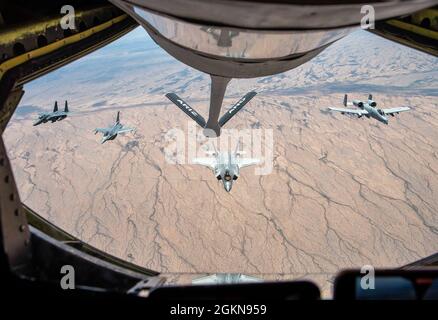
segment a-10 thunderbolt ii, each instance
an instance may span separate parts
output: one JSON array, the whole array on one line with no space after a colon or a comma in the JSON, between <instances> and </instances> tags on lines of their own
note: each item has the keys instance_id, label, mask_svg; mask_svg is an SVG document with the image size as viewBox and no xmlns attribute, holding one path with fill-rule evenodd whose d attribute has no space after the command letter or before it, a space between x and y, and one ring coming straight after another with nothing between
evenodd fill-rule
<instances>
[{"instance_id":1,"label":"a-10 thunderbolt ii","mask_svg":"<svg viewBox=\"0 0 438 320\"><path fill-rule=\"evenodd\" d=\"M53 112L48 112L40 113L37 120L33 125L36 126L49 121L53 122L60 121L66 118L67 117L69 112L68 105L67 101L65 101L65 106L64 111L62 111L58 110L58 105L56 100L55 103Z\"/></svg>"},{"instance_id":2,"label":"a-10 thunderbolt ii","mask_svg":"<svg viewBox=\"0 0 438 320\"><path fill-rule=\"evenodd\" d=\"M347 94L345 94L343 104L345 106L354 106L360 108L358 109L335 108L331 107L327 109L334 111L341 112L341 114L348 114L357 115L359 119L363 116L369 118L371 117L385 124L388 124L388 120L387 115L396 116L394 115L411 109L408 107L398 107L394 108L384 109L377 108L377 103L373 99L372 95L370 93L367 101L355 100L348 102Z\"/></svg>"},{"instance_id":3,"label":"a-10 thunderbolt ii","mask_svg":"<svg viewBox=\"0 0 438 320\"><path fill-rule=\"evenodd\" d=\"M95 134L99 133L103 133L103 137L101 141L102 144L109 140L114 140L117 136L119 134L133 131L135 130L134 128L124 127L120 122L120 111L118 111L117 114L116 121L113 125L106 128L96 128L95 130Z\"/></svg>"},{"instance_id":4,"label":"a-10 thunderbolt ii","mask_svg":"<svg viewBox=\"0 0 438 320\"><path fill-rule=\"evenodd\" d=\"M210 153L213 157L194 158L192 163L210 167L208 168L212 169L215 176L218 180L223 182L224 189L228 192L230 192L234 181L237 180L240 174L240 169L249 166L254 165L259 163L261 161L259 159L247 158L243 158L240 156L244 153L239 151L238 152L239 142L234 153L226 152L217 152L216 148L214 152Z\"/></svg>"}]
</instances>

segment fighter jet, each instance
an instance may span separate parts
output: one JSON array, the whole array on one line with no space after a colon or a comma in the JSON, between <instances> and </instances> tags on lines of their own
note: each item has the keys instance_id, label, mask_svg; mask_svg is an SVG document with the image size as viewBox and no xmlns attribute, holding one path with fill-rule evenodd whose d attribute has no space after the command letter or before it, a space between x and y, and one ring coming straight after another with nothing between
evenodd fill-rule
<instances>
[{"instance_id":1,"label":"fighter jet","mask_svg":"<svg viewBox=\"0 0 438 320\"><path fill-rule=\"evenodd\" d=\"M118 110L115 124L109 127L105 128L96 128L95 130L95 134L99 133L98 132L103 134L103 137L101 141L102 144L109 140L114 140L117 136L118 134L123 133L129 132L134 130L136 129L132 128L124 127L120 122L120 110L119 112Z\"/></svg>"},{"instance_id":2,"label":"fighter jet","mask_svg":"<svg viewBox=\"0 0 438 320\"><path fill-rule=\"evenodd\" d=\"M241 158L242 152L238 151L239 142L234 153L224 152L219 154L216 150L210 154L214 157L197 158L193 159L193 163L201 165L206 166L213 170L214 174L218 180L223 182L224 189L228 192L230 192L234 181L238 179L240 173L240 169L249 166L260 163L259 159L245 158Z\"/></svg>"},{"instance_id":3,"label":"fighter jet","mask_svg":"<svg viewBox=\"0 0 438 320\"><path fill-rule=\"evenodd\" d=\"M60 121L66 118L67 117L69 112L68 105L67 101L65 101L65 106L64 111L59 111L57 101L55 101L54 109L53 112L50 112L40 113L37 120L33 125L34 126L40 125L41 123L45 123L49 121L53 122Z\"/></svg>"},{"instance_id":4,"label":"fighter jet","mask_svg":"<svg viewBox=\"0 0 438 320\"><path fill-rule=\"evenodd\" d=\"M348 102L347 94L345 94L343 104L345 106L355 106L360 109L331 108L331 107L327 109L334 111L341 112L341 114L348 114L357 115L359 119L363 116L369 118L371 117L385 124L388 124L388 119L386 115L396 116L394 115L411 109L408 107L400 107L387 109L383 109L377 108L377 103L373 99L372 95L370 93L366 102L358 100L353 100L352 102Z\"/></svg>"},{"instance_id":5,"label":"fighter jet","mask_svg":"<svg viewBox=\"0 0 438 320\"><path fill-rule=\"evenodd\" d=\"M223 96L225 89L225 85L229 80L224 82L221 93L222 94L217 96L212 94L209 118L207 121L196 111L177 95L174 93L170 93L166 94L166 97L204 129L204 135L207 137L216 137L220 136L221 128L236 114L258 93L254 91L249 92L245 95L235 104L218 120L219 115L222 103ZM214 81L220 82L218 79Z\"/></svg>"}]
</instances>

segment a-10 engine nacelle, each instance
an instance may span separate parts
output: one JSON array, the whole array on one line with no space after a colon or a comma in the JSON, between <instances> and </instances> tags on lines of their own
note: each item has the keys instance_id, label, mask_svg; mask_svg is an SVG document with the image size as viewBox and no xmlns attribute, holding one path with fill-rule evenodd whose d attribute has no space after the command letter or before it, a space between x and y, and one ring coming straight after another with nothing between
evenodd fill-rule
<instances>
[{"instance_id":1,"label":"a-10 engine nacelle","mask_svg":"<svg viewBox=\"0 0 438 320\"><path fill-rule=\"evenodd\" d=\"M360 107L358 108L363 108L364 105L362 101L357 100L353 100L353 105Z\"/></svg>"}]
</instances>

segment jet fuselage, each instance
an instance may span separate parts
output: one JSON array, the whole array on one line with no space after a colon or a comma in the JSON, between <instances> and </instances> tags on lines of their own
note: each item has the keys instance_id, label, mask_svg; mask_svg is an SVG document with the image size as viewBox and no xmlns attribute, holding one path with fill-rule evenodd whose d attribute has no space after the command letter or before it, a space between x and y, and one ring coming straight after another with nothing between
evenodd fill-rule
<instances>
[{"instance_id":1,"label":"jet fuselage","mask_svg":"<svg viewBox=\"0 0 438 320\"><path fill-rule=\"evenodd\" d=\"M40 115L39 116L37 120L33 125L35 126L39 125L43 123L47 123L49 121L53 122L60 121L66 118L67 117L67 113L63 111L58 111L56 112L44 113Z\"/></svg>"},{"instance_id":2,"label":"jet fuselage","mask_svg":"<svg viewBox=\"0 0 438 320\"><path fill-rule=\"evenodd\" d=\"M111 129L104 133L101 143L103 144L105 142L109 140L114 140L117 136L119 131L122 130L123 126L123 125L118 122L112 126Z\"/></svg>"},{"instance_id":3,"label":"jet fuselage","mask_svg":"<svg viewBox=\"0 0 438 320\"><path fill-rule=\"evenodd\" d=\"M218 154L218 161L215 167L214 171L217 179L223 182L224 189L228 192L231 190L234 181L238 179L239 173L239 166L237 165L236 156L228 152Z\"/></svg>"},{"instance_id":4,"label":"jet fuselage","mask_svg":"<svg viewBox=\"0 0 438 320\"><path fill-rule=\"evenodd\" d=\"M367 117L371 117L385 124L388 124L388 120L383 114L380 109L377 108L377 104L376 102L372 100L367 100L369 101L365 102L358 100L353 100L352 102L354 106L355 106L368 112L369 113L365 116Z\"/></svg>"}]
</instances>

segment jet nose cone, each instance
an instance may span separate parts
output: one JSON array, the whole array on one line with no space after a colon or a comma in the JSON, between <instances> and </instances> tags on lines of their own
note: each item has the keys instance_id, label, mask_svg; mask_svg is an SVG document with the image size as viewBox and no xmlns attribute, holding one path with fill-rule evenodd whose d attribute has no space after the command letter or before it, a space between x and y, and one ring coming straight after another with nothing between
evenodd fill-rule
<instances>
[{"instance_id":1,"label":"jet nose cone","mask_svg":"<svg viewBox=\"0 0 438 320\"><path fill-rule=\"evenodd\" d=\"M230 191L232 187L232 182L224 182L224 187L227 192L231 192Z\"/></svg>"}]
</instances>

